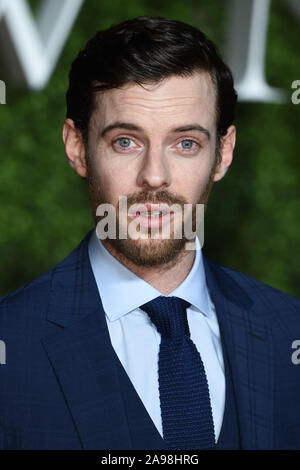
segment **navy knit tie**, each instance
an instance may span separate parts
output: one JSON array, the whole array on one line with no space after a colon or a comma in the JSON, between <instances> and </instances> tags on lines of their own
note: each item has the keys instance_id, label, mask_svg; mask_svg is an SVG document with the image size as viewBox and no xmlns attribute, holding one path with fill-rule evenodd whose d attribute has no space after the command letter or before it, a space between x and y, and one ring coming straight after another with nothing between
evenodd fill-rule
<instances>
[{"instance_id":1,"label":"navy knit tie","mask_svg":"<svg viewBox=\"0 0 300 470\"><path fill-rule=\"evenodd\" d=\"M187 319L186 308L191 304L177 297L171 297L160 296L139 307L147 313L161 335L158 370L159 374L159 388L163 433L168 449L182 450L215 448L214 427L208 386L204 367L199 353L191 338Z\"/></svg>"}]
</instances>

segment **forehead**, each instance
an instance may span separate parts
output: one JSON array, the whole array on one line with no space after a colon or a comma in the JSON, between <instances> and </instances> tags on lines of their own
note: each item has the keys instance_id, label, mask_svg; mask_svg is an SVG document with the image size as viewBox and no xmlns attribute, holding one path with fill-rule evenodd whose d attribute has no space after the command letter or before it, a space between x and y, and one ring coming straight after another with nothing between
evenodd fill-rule
<instances>
[{"instance_id":1,"label":"forehead","mask_svg":"<svg viewBox=\"0 0 300 470\"><path fill-rule=\"evenodd\" d=\"M198 72L188 77L171 76L155 84L146 84L140 85L132 82L120 88L108 90L96 96L95 105L91 120L98 127L100 123L103 127L115 119L129 121L140 124L156 126L161 129L168 124L178 123L180 125L193 121L199 121L199 124L212 128L215 124L216 94L210 75L205 72Z\"/></svg>"}]
</instances>

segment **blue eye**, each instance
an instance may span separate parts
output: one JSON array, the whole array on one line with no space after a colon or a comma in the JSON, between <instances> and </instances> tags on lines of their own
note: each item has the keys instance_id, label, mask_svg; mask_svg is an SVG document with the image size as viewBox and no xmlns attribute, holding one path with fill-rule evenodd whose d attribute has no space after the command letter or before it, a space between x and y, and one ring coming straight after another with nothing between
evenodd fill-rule
<instances>
[{"instance_id":1,"label":"blue eye","mask_svg":"<svg viewBox=\"0 0 300 470\"><path fill-rule=\"evenodd\" d=\"M120 146L124 148L126 148L130 146L130 141L132 140L126 137L123 137L116 140L118 141Z\"/></svg>"},{"instance_id":2,"label":"blue eye","mask_svg":"<svg viewBox=\"0 0 300 470\"><path fill-rule=\"evenodd\" d=\"M182 140L181 143L184 149L190 150L195 142L193 140L185 139L186 140Z\"/></svg>"}]
</instances>

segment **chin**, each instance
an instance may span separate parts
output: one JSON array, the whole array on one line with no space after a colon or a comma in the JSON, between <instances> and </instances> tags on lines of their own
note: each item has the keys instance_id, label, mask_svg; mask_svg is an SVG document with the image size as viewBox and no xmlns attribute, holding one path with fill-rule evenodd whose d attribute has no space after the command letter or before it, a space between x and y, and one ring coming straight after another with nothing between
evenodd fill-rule
<instances>
[{"instance_id":1,"label":"chin","mask_svg":"<svg viewBox=\"0 0 300 470\"><path fill-rule=\"evenodd\" d=\"M129 239L113 239L107 240L107 243L113 247L118 252L137 265L142 266L158 266L163 265L172 261L177 257L184 247L186 242L185 238L179 239L162 239L154 238L144 239L140 238L136 240L128 238Z\"/></svg>"}]
</instances>

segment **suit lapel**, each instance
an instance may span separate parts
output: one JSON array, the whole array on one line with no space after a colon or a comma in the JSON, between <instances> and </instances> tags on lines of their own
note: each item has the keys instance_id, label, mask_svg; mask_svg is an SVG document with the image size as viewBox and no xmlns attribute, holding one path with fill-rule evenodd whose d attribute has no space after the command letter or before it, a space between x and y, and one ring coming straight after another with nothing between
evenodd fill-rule
<instances>
[{"instance_id":1,"label":"suit lapel","mask_svg":"<svg viewBox=\"0 0 300 470\"><path fill-rule=\"evenodd\" d=\"M270 331L260 316L260 312L254 311L253 302L245 291L223 267L216 264L203 257L208 288L215 306L220 328L222 349L227 351L232 375L235 398L237 408L242 449L269 449L273 448L274 390L274 367L272 350L273 346Z\"/></svg>"},{"instance_id":2,"label":"suit lapel","mask_svg":"<svg viewBox=\"0 0 300 470\"><path fill-rule=\"evenodd\" d=\"M60 326L53 331L41 340L46 351L69 408L83 448L88 449L165 449L164 442L147 412L112 346L101 301L89 261L88 250L88 242L90 234L88 234L78 247L61 263L54 269L51 288L52 293L47 316L48 321Z\"/></svg>"}]
</instances>

